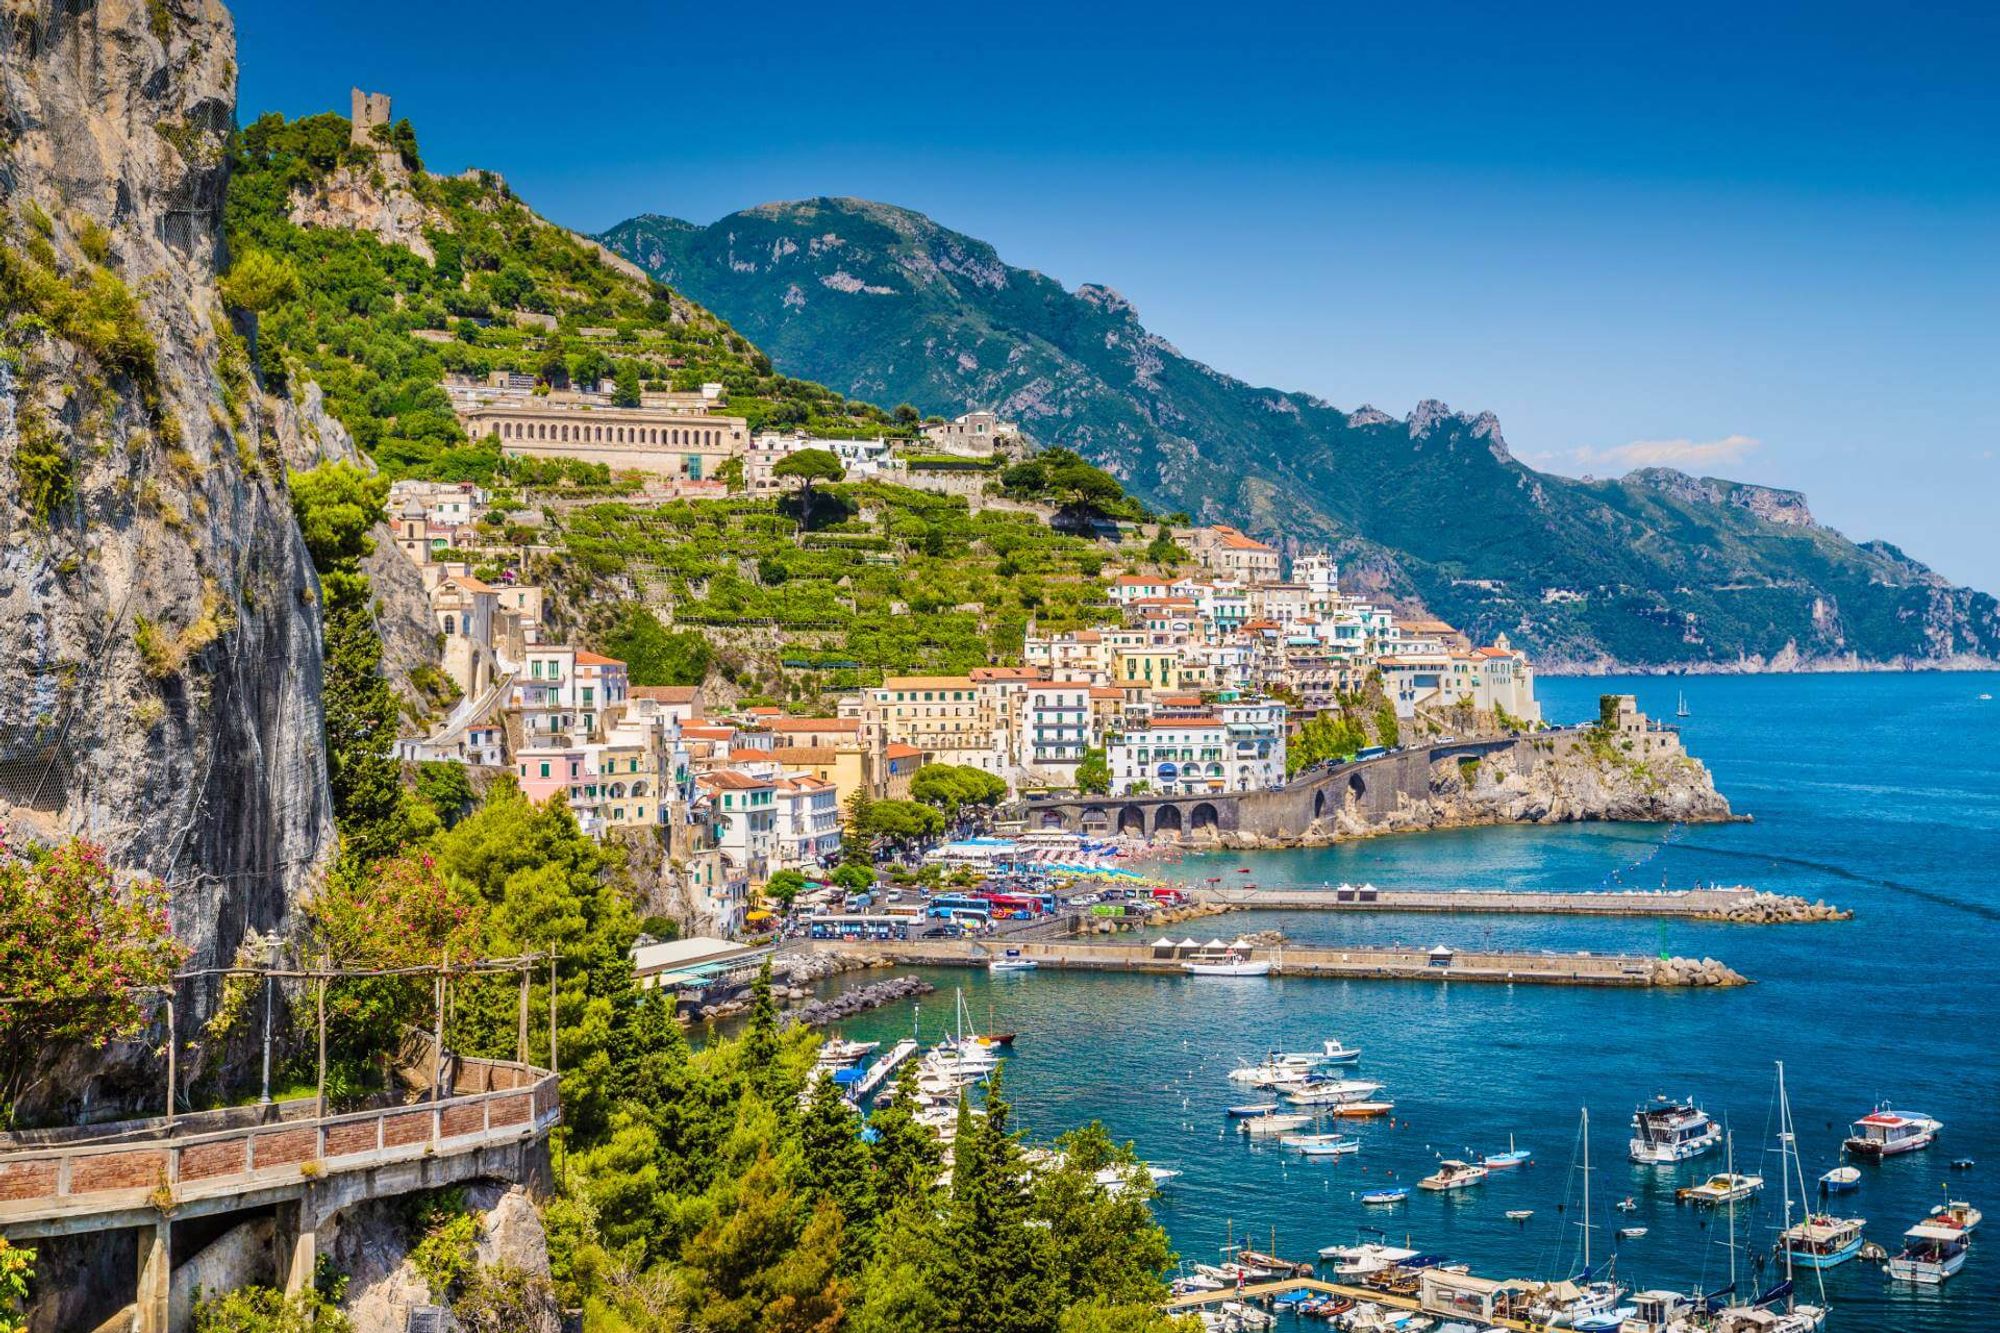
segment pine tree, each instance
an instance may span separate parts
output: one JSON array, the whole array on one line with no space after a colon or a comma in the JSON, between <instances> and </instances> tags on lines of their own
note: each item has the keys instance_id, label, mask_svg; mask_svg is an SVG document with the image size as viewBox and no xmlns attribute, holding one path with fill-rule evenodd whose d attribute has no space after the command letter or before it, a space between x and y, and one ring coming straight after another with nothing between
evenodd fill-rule
<instances>
[{"instance_id":1,"label":"pine tree","mask_svg":"<svg viewBox=\"0 0 2000 1333\"><path fill-rule=\"evenodd\" d=\"M827 1200L837 1206L852 1242L842 1264L842 1272L857 1272L872 1236L875 1205L868 1152L859 1135L860 1118L831 1077L815 1078L798 1129L800 1156L795 1176L801 1196L810 1207Z\"/></svg>"},{"instance_id":2,"label":"pine tree","mask_svg":"<svg viewBox=\"0 0 2000 1333\"><path fill-rule=\"evenodd\" d=\"M891 1200L915 1199L927 1201L936 1189L942 1163L941 1147L934 1132L915 1118L917 1090L915 1062L906 1062L898 1072L891 1097L878 1103L869 1121L877 1136L869 1151L875 1174L875 1193L885 1206Z\"/></svg>"},{"instance_id":3,"label":"pine tree","mask_svg":"<svg viewBox=\"0 0 2000 1333\"><path fill-rule=\"evenodd\" d=\"M775 1106L778 1101L777 1095L780 1049L777 1008L772 993L772 971L770 959L766 957L752 985L752 1000L742 1051L746 1076L752 1088Z\"/></svg>"},{"instance_id":4,"label":"pine tree","mask_svg":"<svg viewBox=\"0 0 2000 1333\"><path fill-rule=\"evenodd\" d=\"M976 1117L962 1100L959 1133L955 1140L952 1195L946 1228L947 1248L955 1261L941 1276L952 1328L960 1333L1048 1333L1065 1297L1050 1280L1043 1238L1029 1223L1029 1187L1018 1144L1008 1128L1009 1110L996 1072L989 1088L985 1116Z\"/></svg>"},{"instance_id":5,"label":"pine tree","mask_svg":"<svg viewBox=\"0 0 2000 1333\"><path fill-rule=\"evenodd\" d=\"M344 598L327 604L324 631L324 668L323 699L328 777L336 820L346 853L368 862L390 854L400 847L406 831L399 767L392 750L400 713L395 692L381 672L383 646L365 598Z\"/></svg>"}]
</instances>

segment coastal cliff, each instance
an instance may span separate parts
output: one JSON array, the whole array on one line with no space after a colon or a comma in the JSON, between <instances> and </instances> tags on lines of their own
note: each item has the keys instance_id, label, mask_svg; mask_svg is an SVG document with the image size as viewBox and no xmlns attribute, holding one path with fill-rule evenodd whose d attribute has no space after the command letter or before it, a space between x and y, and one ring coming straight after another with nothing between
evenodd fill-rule
<instances>
[{"instance_id":1,"label":"coastal cliff","mask_svg":"<svg viewBox=\"0 0 2000 1333\"><path fill-rule=\"evenodd\" d=\"M282 931L331 848L332 822L323 755L319 590L284 487L284 471L349 448L289 400L265 393L251 372L251 323L224 302L223 202L236 61L231 18L216 0L12 3L0 32L0 283L9 313L0 341L0 520L8 532L0 588L0 819L17 838L48 840L78 834L105 844L116 866L150 873L169 886L173 929L198 968L228 961L248 931ZM109 1051L88 1077L47 1081L47 1095L92 1106L121 1096L116 1065L150 1058L138 1047Z\"/></svg>"}]
</instances>

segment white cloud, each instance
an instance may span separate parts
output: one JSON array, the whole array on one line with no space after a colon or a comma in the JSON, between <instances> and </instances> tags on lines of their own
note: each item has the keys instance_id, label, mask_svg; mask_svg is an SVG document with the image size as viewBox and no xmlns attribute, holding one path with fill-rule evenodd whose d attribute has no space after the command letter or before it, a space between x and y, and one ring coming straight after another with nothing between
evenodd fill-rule
<instances>
[{"instance_id":1,"label":"white cloud","mask_svg":"<svg viewBox=\"0 0 2000 1333\"><path fill-rule=\"evenodd\" d=\"M1641 440L1607 448L1579 447L1562 458L1574 466L1619 469L1659 466L1698 468L1738 462L1760 447L1760 440L1745 435L1731 434L1715 440L1701 441L1686 439Z\"/></svg>"}]
</instances>

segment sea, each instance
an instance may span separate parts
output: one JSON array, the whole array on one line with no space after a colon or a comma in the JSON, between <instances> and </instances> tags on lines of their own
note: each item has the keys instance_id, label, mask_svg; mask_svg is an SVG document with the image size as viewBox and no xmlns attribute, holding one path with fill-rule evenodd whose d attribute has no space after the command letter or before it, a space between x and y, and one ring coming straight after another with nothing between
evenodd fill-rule
<instances>
[{"instance_id":1,"label":"sea","mask_svg":"<svg viewBox=\"0 0 2000 1333\"><path fill-rule=\"evenodd\" d=\"M1949 1195L1988 1210L1963 1272L1938 1289L1892 1283L1873 1262L1797 1274L1799 1299L1828 1302L1835 1333L1983 1333L2000 1323L2000 697L2000 675L1960 673L1541 680L1538 687L1550 722L1590 719L1603 692L1633 693L1651 716L1669 720L1685 694L1684 740L1748 823L1683 827L1614 823L1476 829L1376 838L1325 849L1189 855L1160 874L1275 886L1372 882L1381 887L1571 889L1742 884L1852 908L1849 922L1760 926L1573 918L1245 912L1207 923L1229 935L1273 927L1302 944L1389 943L1716 957L1754 981L1742 989L1657 991L1490 984L934 971L938 993L848 1021L849 1038L935 1037L952 1022L959 988L975 1027L1019 1033L1003 1082L1018 1124L1036 1141L1096 1119L1154 1164L1180 1171L1155 1205L1184 1262L1211 1261L1232 1242L1309 1260L1321 1246L1376 1238L1444 1254L1489 1277L1557 1278L1578 1271L1584 1239L1633 1288L1719 1289L1735 1267L1739 1294L1780 1280L1772 1246L1782 1213L1776 1089L1781 1062L1808 1188L1837 1163L1847 1124L1882 1103L1935 1116L1946 1126L1934 1148L1862 1167L1859 1190L1810 1204L1867 1220L1867 1237L1894 1251L1901 1233ZM1356 1156L1316 1161L1236 1134L1224 1108L1257 1098L1224 1074L1272 1049L1307 1049L1332 1036L1364 1052L1351 1076L1382 1082L1395 1118L1344 1123L1364 1141ZM1625 1147L1635 1106L1659 1093L1695 1099L1731 1132L1737 1171L1766 1177L1761 1197L1730 1215L1676 1204L1674 1191L1724 1169L1723 1151L1671 1169L1630 1164ZM1417 1192L1397 1207L1363 1206L1364 1190L1414 1183L1440 1159L1503 1151L1512 1142L1532 1152L1532 1163L1452 1195ZM1589 1111L1591 1211L1583 1210L1580 1126Z\"/></svg>"}]
</instances>

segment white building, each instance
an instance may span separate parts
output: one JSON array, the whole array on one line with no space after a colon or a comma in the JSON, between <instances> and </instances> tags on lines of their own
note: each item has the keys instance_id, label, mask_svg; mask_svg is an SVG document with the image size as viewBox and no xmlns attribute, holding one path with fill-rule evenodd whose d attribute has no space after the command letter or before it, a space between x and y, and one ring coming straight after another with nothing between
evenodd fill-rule
<instances>
[{"instance_id":1,"label":"white building","mask_svg":"<svg viewBox=\"0 0 2000 1333\"><path fill-rule=\"evenodd\" d=\"M841 815L835 784L804 774L777 777L774 786L775 800L774 833L776 869L814 870L838 860L841 841Z\"/></svg>"}]
</instances>

